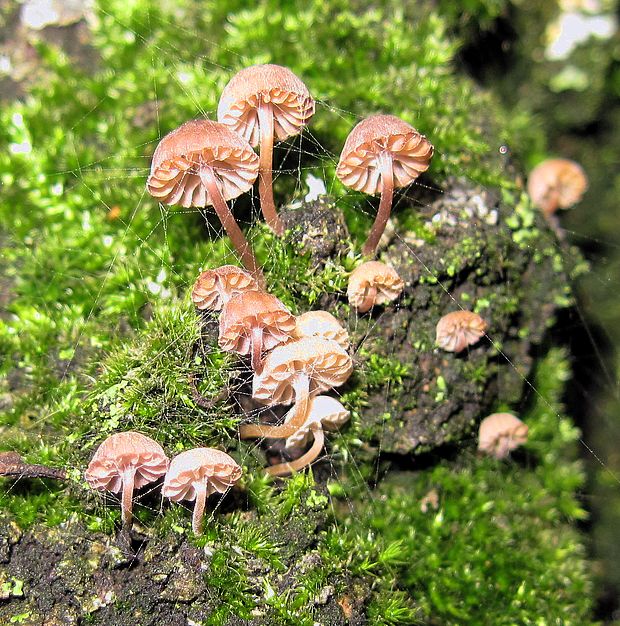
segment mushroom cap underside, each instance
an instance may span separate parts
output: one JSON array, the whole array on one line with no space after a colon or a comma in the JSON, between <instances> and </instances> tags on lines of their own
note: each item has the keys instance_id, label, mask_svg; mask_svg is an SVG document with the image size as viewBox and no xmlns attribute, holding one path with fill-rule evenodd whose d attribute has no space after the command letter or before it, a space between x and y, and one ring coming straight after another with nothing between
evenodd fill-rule
<instances>
[{"instance_id":1,"label":"mushroom cap underside","mask_svg":"<svg viewBox=\"0 0 620 626\"><path fill-rule=\"evenodd\" d=\"M377 293L374 300L374 304L379 305L394 300L400 295L404 288L404 282L400 277L394 268L379 261L369 261L357 267L350 275L347 290L348 301L357 308L366 298L368 291L371 287L376 289Z\"/></svg>"},{"instance_id":2,"label":"mushroom cap underside","mask_svg":"<svg viewBox=\"0 0 620 626\"><path fill-rule=\"evenodd\" d=\"M582 167L577 163L568 159L557 158L543 161L532 170L528 178L528 192L533 203L547 211L552 212L557 208L568 208L580 201L588 186L588 180Z\"/></svg>"},{"instance_id":3,"label":"mushroom cap underside","mask_svg":"<svg viewBox=\"0 0 620 626\"><path fill-rule=\"evenodd\" d=\"M200 274L192 290L192 301L199 310L210 310L219 311L229 299L235 295L244 291L258 288L256 281L251 274L239 267L230 265L226 265L218 268L206 270Z\"/></svg>"},{"instance_id":4,"label":"mushroom cap underside","mask_svg":"<svg viewBox=\"0 0 620 626\"><path fill-rule=\"evenodd\" d=\"M286 448L300 448L306 445L308 441L311 428L315 424L320 424L322 429L329 430L336 430L348 421L350 413L337 399L324 395L312 397L309 403L308 414L302 427L295 433L286 439Z\"/></svg>"},{"instance_id":5,"label":"mushroom cap underside","mask_svg":"<svg viewBox=\"0 0 620 626\"><path fill-rule=\"evenodd\" d=\"M310 311L297 316L296 320L297 324L296 335L299 338L317 336L327 338L335 341L345 349L349 347L350 341L348 332L341 324L336 317L326 311L318 310L316 311Z\"/></svg>"},{"instance_id":6,"label":"mushroom cap underside","mask_svg":"<svg viewBox=\"0 0 620 626\"><path fill-rule=\"evenodd\" d=\"M436 344L447 351L456 352L460 352L468 346L477 343L485 334L488 326L485 320L479 315L470 311L466 311L462 310L449 313L443 316L437 324L436 331Z\"/></svg>"},{"instance_id":7,"label":"mushroom cap underside","mask_svg":"<svg viewBox=\"0 0 620 626\"><path fill-rule=\"evenodd\" d=\"M485 452L494 453L501 445L505 446L506 450L513 450L527 441L529 429L527 425L513 414L507 413L495 413L483 419L479 428L479 438L478 449Z\"/></svg>"}]
</instances>

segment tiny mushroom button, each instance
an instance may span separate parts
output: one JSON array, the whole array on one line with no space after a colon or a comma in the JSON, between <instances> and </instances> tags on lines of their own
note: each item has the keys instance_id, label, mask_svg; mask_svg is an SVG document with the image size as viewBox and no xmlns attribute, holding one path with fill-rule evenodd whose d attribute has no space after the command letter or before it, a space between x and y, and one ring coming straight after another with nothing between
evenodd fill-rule
<instances>
[{"instance_id":1,"label":"tiny mushroom button","mask_svg":"<svg viewBox=\"0 0 620 626\"><path fill-rule=\"evenodd\" d=\"M457 353L462 351L468 346L473 345L479 341L484 335L487 329L487 324L483 318L479 315L470 311L462 310L449 313L442 317L437 324L436 329L436 342L438 346L447 351Z\"/></svg>"},{"instance_id":2,"label":"tiny mushroom button","mask_svg":"<svg viewBox=\"0 0 620 626\"><path fill-rule=\"evenodd\" d=\"M515 416L509 413L495 413L483 419L480 425L479 432L479 437L478 450L499 459L506 458L510 452L526 442L528 437L528 426Z\"/></svg>"},{"instance_id":3,"label":"tiny mushroom button","mask_svg":"<svg viewBox=\"0 0 620 626\"><path fill-rule=\"evenodd\" d=\"M231 265L226 265L202 272L198 278L192 290L192 300L198 310L205 310L220 311L225 304L235 295L245 291L258 289L258 284L249 273L238 267Z\"/></svg>"},{"instance_id":4,"label":"tiny mushroom button","mask_svg":"<svg viewBox=\"0 0 620 626\"><path fill-rule=\"evenodd\" d=\"M394 188L407 186L429 167L434 148L424 135L396 116L390 115L374 115L363 120L351 131L344 145L336 171L337 176L345 186L369 194L381 193L381 200L375 221L362 251L365 256L373 256L390 215Z\"/></svg>"},{"instance_id":5,"label":"tiny mushroom button","mask_svg":"<svg viewBox=\"0 0 620 626\"><path fill-rule=\"evenodd\" d=\"M159 479L166 473L169 461L160 445L149 437L136 432L129 431L114 434L107 438L99 447L95 453L85 473L85 477L91 488L116 493L122 491L121 505L123 526L128 528L131 524L132 514L132 501L133 491Z\"/></svg>"},{"instance_id":6,"label":"tiny mushroom button","mask_svg":"<svg viewBox=\"0 0 620 626\"><path fill-rule=\"evenodd\" d=\"M349 303L361 313L369 311L373 306L383 304L395 300L401 293L404 288L404 283L394 268L381 262L375 261L369 261L357 267L350 275L347 291Z\"/></svg>"},{"instance_id":7,"label":"tiny mushroom button","mask_svg":"<svg viewBox=\"0 0 620 626\"><path fill-rule=\"evenodd\" d=\"M236 483L241 476L242 471L240 466L227 454L219 450L210 448L198 448L185 451L173 458L166 476L162 491L164 496L175 502L183 500L195 501L192 522L193 531L197 534L201 533L206 500L209 495L216 492L223 493Z\"/></svg>"},{"instance_id":8,"label":"tiny mushroom button","mask_svg":"<svg viewBox=\"0 0 620 626\"><path fill-rule=\"evenodd\" d=\"M260 162L259 189L262 212L269 227L277 234L281 235L284 231L284 226L276 211L272 186L273 139L283 140L291 136L299 134L315 110L315 102L304 83L288 68L272 64L250 66L238 72L224 88L219 102L217 116L219 121L235 130L253 146L260 145Z\"/></svg>"},{"instance_id":9,"label":"tiny mushroom button","mask_svg":"<svg viewBox=\"0 0 620 626\"><path fill-rule=\"evenodd\" d=\"M226 202L237 197L251 188L258 174L259 159L248 142L224 125L210 120L200 119L187 122L164 137L155 150L147 183L147 189L151 195L168 205L179 205L185 207L200 207L213 206L232 243L239 254L243 264L260 281L262 276L248 242L236 222Z\"/></svg>"}]
</instances>

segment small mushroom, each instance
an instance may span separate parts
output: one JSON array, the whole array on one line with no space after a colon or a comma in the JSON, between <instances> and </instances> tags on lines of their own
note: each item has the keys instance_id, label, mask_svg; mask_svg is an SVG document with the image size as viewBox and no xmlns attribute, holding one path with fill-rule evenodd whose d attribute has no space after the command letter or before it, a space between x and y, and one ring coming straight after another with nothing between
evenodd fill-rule
<instances>
[{"instance_id":1,"label":"small mushroom","mask_svg":"<svg viewBox=\"0 0 620 626\"><path fill-rule=\"evenodd\" d=\"M290 437L303 426L308 410L308 405L310 397L342 384L349 378L353 368L351 358L343 348L334 341L318 337L299 339L277 347L266 357L261 374L253 377L253 398L270 405L295 403L285 417L285 423L279 426L245 424L240 427L240 435L241 439L257 437L280 438Z\"/></svg>"},{"instance_id":2,"label":"small mushroom","mask_svg":"<svg viewBox=\"0 0 620 626\"><path fill-rule=\"evenodd\" d=\"M222 124L209 120L201 119L188 121L168 134L161 140L154 153L150 173L147 182L147 189L150 194L167 205L179 205L185 207L200 207L213 206L244 266L258 279L262 279L256 260L248 242L236 222L226 202L237 197L251 188L258 174L259 158L247 141Z\"/></svg>"},{"instance_id":3,"label":"small mushroom","mask_svg":"<svg viewBox=\"0 0 620 626\"><path fill-rule=\"evenodd\" d=\"M461 310L446 314L438 322L436 328L436 342L438 346L447 351L457 353L462 351L468 346L473 345L478 342L485 333L487 329L487 324L483 318L479 315L470 311Z\"/></svg>"},{"instance_id":4,"label":"small mushroom","mask_svg":"<svg viewBox=\"0 0 620 626\"><path fill-rule=\"evenodd\" d=\"M137 432L128 431L114 434L107 438L97 449L85 473L85 477L91 488L116 493L122 491L121 505L123 526L127 528L131 525L132 513L132 501L133 491L157 480L166 473L169 461L160 445L150 438Z\"/></svg>"},{"instance_id":5,"label":"small mushroom","mask_svg":"<svg viewBox=\"0 0 620 626\"><path fill-rule=\"evenodd\" d=\"M291 136L299 134L315 110L315 102L304 83L288 68L271 64L251 66L238 72L224 88L218 106L217 116L219 121L233 129L247 140L253 146L260 145L259 189L262 212L269 227L278 235L283 235L284 225L276 212L272 186L272 170L274 138L281 141Z\"/></svg>"},{"instance_id":6,"label":"small mushroom","mask_svg":"<svg viewBox=\"0 0 620 626\"><path fill-rule=\"evenodd\" d=\"M311 431L314 439L311 448L296 460L271 466L266 470L269 475L276 476L284 476L309 466L320 454L324 445L324 430L336 430L350 418L350 412L344 408L340 402L330 396L316 396L310 400L307 417L302 427L286 440L286 448L293 449L298 449L306 447Z\"/></svg>"},{"instance_id":7,"label":"small mushroom","mask_svg":"<svg viewBox=\"0 0 620 626\"><path fill-rule=\"evenodd\" d=\"M528 437L528 426L515 416L509 413L495 413L483 419L479 428L479 437L478 450L499 459L503 459L507 457L510 452L526 442Z\"/></svg>"},{"instance_id":8,"label":"small mushroom","mask_svg":"<svg viewBox=\"0 0 620 626\"><path fill-rule=\"evenodd\" d=\"M561 158L544 160L532 170L528 179L528 192L533 203L541 209L546 217L553 215L558 208L565 209L570 207L580 201L588 186L588 181L584 171L580 165L573 161Z\"/></svg>"},{"instance_id":9,"label":"small mushroom","mask_svg":"<svg viewBox=\"0 0 620 626\"><path fill-rule=\"evenodd\" d=\"M304 313L296 318L297 324L296 336L299 338L317 336L322 337L336 341L340 346L346 350L350 347L350 341L348 332L333 315L326 311L318 310Z\"/></svg>"},{"instance_id":10,"label":"small mushroom","mask_svg":"<svg viewBox=\"0 0 620 626\"><path fill-rule=\"evenodd\" d=\"M365 256L373 256L390 215L394 189L409 185L422 173L428 169L434 149L431 143L415 129L398 117L391 115L374 115L363 120L352 130L346 141L335 173L345 186L369 194L381 193L381 200L374 224L362 250Z\"/></svg>"},{"instance_id":11,"label":"small mushroom","mask_svg":"<svg viewBox=\"0 0 620 626\"><path fill-rule=\"evenodd\" d=\"M225 304L235 295L245 291L258 289L258 285L252 275L240 268L232 265L226 265L202 272L198 278L192 290L192 300L198 310L205 310L220 311Z\"/></svg>"},{"instance_id":12,"label":"small mushroom","mask_svg":"<svg viewBox=\"0 0 620 626\"><path fill-rule=\"evenodd\" d=\"M401 293L404 288L404 283L393 267L377 261L369 261L359 266L351 273L348 284L347 293L349 303L361 313L369 311L373 306L386 303L395 300Z\"/></svg>"},{"instance_id":13,"label":"small mushroom","mask_svg":"<svg viewBox=\"0 0 620 626\"><path fill-rule=\"evenodd\" d=\"M252 369L258 374L261 370L261 356L264 351L268 351L289 340L295 334L296 322L295 317L289 312L281 301L274 296L262 291L246 291L231 298L224 306L220 318L218 344L223 350L230 351L243 355L251 354Z\"/></svg>"},{"instance_id":14,"label":"small mushroom","mask_svg":"<svg viewBox=\"0 0 620 626\"><path fill-rule=\"evenodd\" d=\"M241 476L242 470L232 457L220 450L209 448L197 448L185 451L173 458L165 478L162 493L166 497L175 502L183 500L195 501L192 519L192 527L195 534L201 534L202 524L207 497L215 492L223 493L235 484Z\"/></svg>"}]
</instances>

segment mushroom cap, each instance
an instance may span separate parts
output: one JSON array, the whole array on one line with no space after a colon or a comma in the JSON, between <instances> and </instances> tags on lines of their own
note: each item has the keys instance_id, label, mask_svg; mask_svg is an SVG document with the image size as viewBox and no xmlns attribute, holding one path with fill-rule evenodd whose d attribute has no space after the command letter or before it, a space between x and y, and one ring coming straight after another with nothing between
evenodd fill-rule
<instances>
[{"instance_id":1,"label":"mushroom cap","mask_svg":"<svg viewBox=\"0 0 620 626\"><path fill-rule=\"evenodd\" d=\"M568 208L579 202L588 186L588 181L584 171L578 163L567 159L557 158L543 161L532 170L528 178L528 193L533 203L541 208L548 214L553 213L558 207L564 209Z\"/></svg>"},{"instance_id":2,"label":"mushroom cap","mask_svg":"<svg viewBox=\"0 0 620 626\"><path fill-rule=\"evenodd\" d=\"M353 371L352 359L344 349L335 341L318 337L310 337L296 340L277 347L266 357L261 374L255 374L253 381L253 397L268 404L290 404L295 400L294 382L296 373L305 373L310 379L310 394L316 394L344 383Z\"/></svg>"},{"instance_id":3,"label":"mushroom cap","mask_svg":"<svg viewBox=\"0 0 620 626\"><path fill-rule=\"evenodd\" d=\"M211 448L197 448L185 451L173 458L165 478L162 493L166 497L175 502L182 500L195 500L197 494L195 486L206 480L207 496L215 492L222 493L236 483L241 476L242 470L235 460L227 454L219 450Z\"/></svg>"},{"instance_id":4,"label":"mushroom cap","mask_svg":"<svg viewBox=\"0 0 620 626\"><path fill-rule=\"evenodd\" d=\"M137 489L162 477L168 469L169 461L160 445L149 437L133 431L115 433L109 437L99 446L89 464L85 473L85 477L91 488L116 493L121 491L123 482L122 473L133 466L136 470L133 486Z\"/></svg>"},{"instance_id":5,"label":"mushroom cap","mask_svg":"<svg viewBox=\"0 0 620 626\"><path fill-rule=\"evenodd\" d=\"M253 146L258 146L260 139L258 116L258 109L261 102L273 104L274 120L274 135L279 140L299 134L307 121L315 113L315 102L304 83L288 68L272 64L249 66L238 72L229 82L223 90L218 106L217 117L220 122L227 125L242 136Z\"/></svg>"},{"instance_id":6,"label":"mushroom cap","mask_svg":"<svg viewBox=\"0 0 620 626\"><path fill-rule=\"evenodd\" d=\"M347 350L350 345L350 341L348 332L332 314L326 311L318 310L304 313L296 318L297 324L297 331L296 336L299 338L317 336L322 337L336 341L341 347Z\"/></svg>"},{"instance_id":7,"label":"mushroom cap","mask_svg":"<svg viewBox=\"0 0 620 626\"><path fill-rule=\"evenodd\" d=\"M256 290L243 292L234 296L224 305L220 318L218 343L223 350L236 352L242 355L249 354L252 346L252 330L259 327L263 328L263 350L270 350L279 344L285 342L295 333L296 323L295 317L290 313L279 299L268 293Z\"/></svg>"},{"instance_id":8,"label":"mushroom cap","mask_svg":"<svg viewBox=\"0 0 620 626\"><path fill-rule=\"evenodd\" d=\"M348 302L362 313L367 311L374 305L382 304L396 299L401 293L404 288L404 283L393 267L377 261L369 261L358 266L350 275L347 290ZM375 288L377 292L373 302L369 304L366 302L368 293L370 288Z\"/></svg>"},{"instance_id":9,"label":"mushroom cap","mask_svg":"<svg viewBox=\"0 0 620 626\"><path fill-rule=\"evenodd\" d=\"M327 396L321 395L310 399L308 412L303 426L295 433L286 439L286 448L299 448L303 447L307 444L312 424L321 424L322 428L326 430L336 430L349 420L350 413L337 399Z\"/></svg>"},{"instance_id":10,"label":"mushroom cap","mask_svg":"<svg viewBox=\"0 0 620 626\"><path fill-rule=\"evenodd\" d=\"M436 325L436 341L437 345L447 351L456 353L460 352L468 346L477 343L485 333L488 327L486 321L479 315L470 311L460 310L445 314Z\"/></svg>"},{"instance_id":11,"label":"mushroom cap","mask_svg":"<svg viewBox=\"0 0 620 626\"><path fill-rule=\"evenodd\" d=\"M258 289L258 284L252 275L241 268L231 265L225 265L220 267L202 272L198 278L192 290L192 299L197 309L219 311L230 298L236 294L249 290Z\"/></svg>"},{"instance_id":12,"label":"mushroom cap","mask_svg":"<svg viewBox=\"0 0 620 626\"><path fill-rule=\"evenodd\" d=\"M407 186L429 167L434 148L427 138L401 119L392 115L374 115L363 120L353 128L344 145L336 171L337 176L347 187L369 194L381 193L383 186L379 163L379 156L386 151L391 154L393 165L394 188Z\"/></svg>"},{"instance_id":13,"label":"mushroom cap","mask_svg":"<svg viewBox=\"0 0 620 626\"><path fill-rule=\"evenodd\" d=\"M185 207L205 207L213 204L213 200L199 177L198 169L202 163L212 167L220 183L221 193L225 200L233 199L250 189L258 175L259 158L247 141L222 124L206 119L190 120L165 136L160 142L153 155L150 174L147 181L147 189L150 194L167 205L179 205Z\"/></svg>"},{"instance_id":14,"label":"mushroom cap","mask_svg":"<svg viewBox=\"0 0 620 626\"><path fill-rule=\"evenodd\" d=\"M497 458L505 458L511 450L515 449L526 442L528 437L528 426L515 416L509 413L495 413L483 419L479 428L479 437L478 450L484 452Z\"/></svg>"}]
</instances>

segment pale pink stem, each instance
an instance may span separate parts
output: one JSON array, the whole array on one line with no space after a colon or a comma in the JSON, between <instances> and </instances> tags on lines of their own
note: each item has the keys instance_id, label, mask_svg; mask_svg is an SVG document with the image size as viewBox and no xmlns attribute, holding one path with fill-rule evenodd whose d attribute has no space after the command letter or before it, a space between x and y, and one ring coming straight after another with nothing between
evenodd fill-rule
<instances>
[{"instance_id":1,"label":"pale pink stem","mask_svg":"<svg viewBox=\"0 0 620 626\"><path fill-rule=\"evenodd\" d=\"M274 124L274 116L271 104L262 102L258 106L258 114L260 134L259 188L261 208L267 224L274 233L281 236L284 232L284 225L277 213L274 200L272 180L273 162Z\"/></svg>"},{"instance_id":2,"label":"pale pink stem","mask_svg":"<svg viewBox=\"0 0 620 626\"><path fill-rule=\"evenodd\" d=\"M122 521L123 528L128 528L131 526L132 518L132 501L134 488L136 468L134 466L130 466L122 472L122 497L121 501Z\"/></svg>"},{"instance_id":3,"label":"pale pink stem","mask_svg":"<svg viewBox=\"0 0 620 626\"><path fill-rule=\"evenodd\" d=\"M384 231L391 212L393 197L394 185L392 155L387 151L383 151L378 158L378 164L382 182L382 188L380 204L375 220L367 240L363 246L362 251L363 255L369 257L374 256L377 246Z\"/></svg>"},{"instance_id":4,"label":"pale pink stem","mask_svg":"<svg viewBox=\"0 0 620 626\"><path fill-rule=\"evenodd\" d=\"M293 407L285 416L285 423L279 426L245 424L240 426L240 439L255 438L285 438L290 436L299 430L305 422L308 410L309 400L309 377L304 372L299 372L295 377L293 386L295 393L295 403Z\"/></svg>"},{"instance_id":5,"label":"pale pink stem","mask_svg":"<svg viewBox=\"0 0 620 626\"><path fill-rule=\"evenodd\" d=\"M264 278L249 244L238 225L231 212L223 196L214 171L212 167L202 162L199 169L199 174L202 184L206 187L213 206L224 228L241 259L242 263L254 276L260 283L264 284Z\"/></svg>"},{"instance_id":6,"label":"pale pink stem","mask_svg":"<svg viewBox=\"0 0 620 626\"><path fill-rule=\"evenodd\" d=\"M312 430L314 438L313 444L311 448L299 458L293 461L274 465L266 469L267 474L274 476L285 476L302 469L308 466L315 461L323 449L324 445L324 433L320 424L313 424Z\"/></svg>"},{"instance_id":7,"label":"pale pink stem","mask_svg":"<svg viewBox=\"0 0 620 626\"><path fill-rule=\"evenodd\" d=\"M365 290L363 299L361 303L356 307L359 313L363 313L369 311L374 305L376 301L377 295L377 288L371 285L368 285Z\"/></svg>"},{"instance_id":8,"label":"pale pink stem","mask_svg":"<svg viewBox=\"0 0 620 626\"><path fill-rule=\"evenodd\" d=\"M202 532L202 525L207 495L207 477L203 477L201 481L194 483L194 488L196 491L196 496L192 519L192 527L193 531L196 535L200 535Z\"/></svg>"},{"instance_id":9,"label":"pale pink stem","mask_svg":"<svg viewBox=\"0 0 620 626\"><path fill-rule=\"evenodd\" d=\"M262 326L257 326L252 329L251 340L251 367L256 374L260 374L262 370L262 361L261 357L263 348L263 330Z\"/></svg>"}]
</instances>

